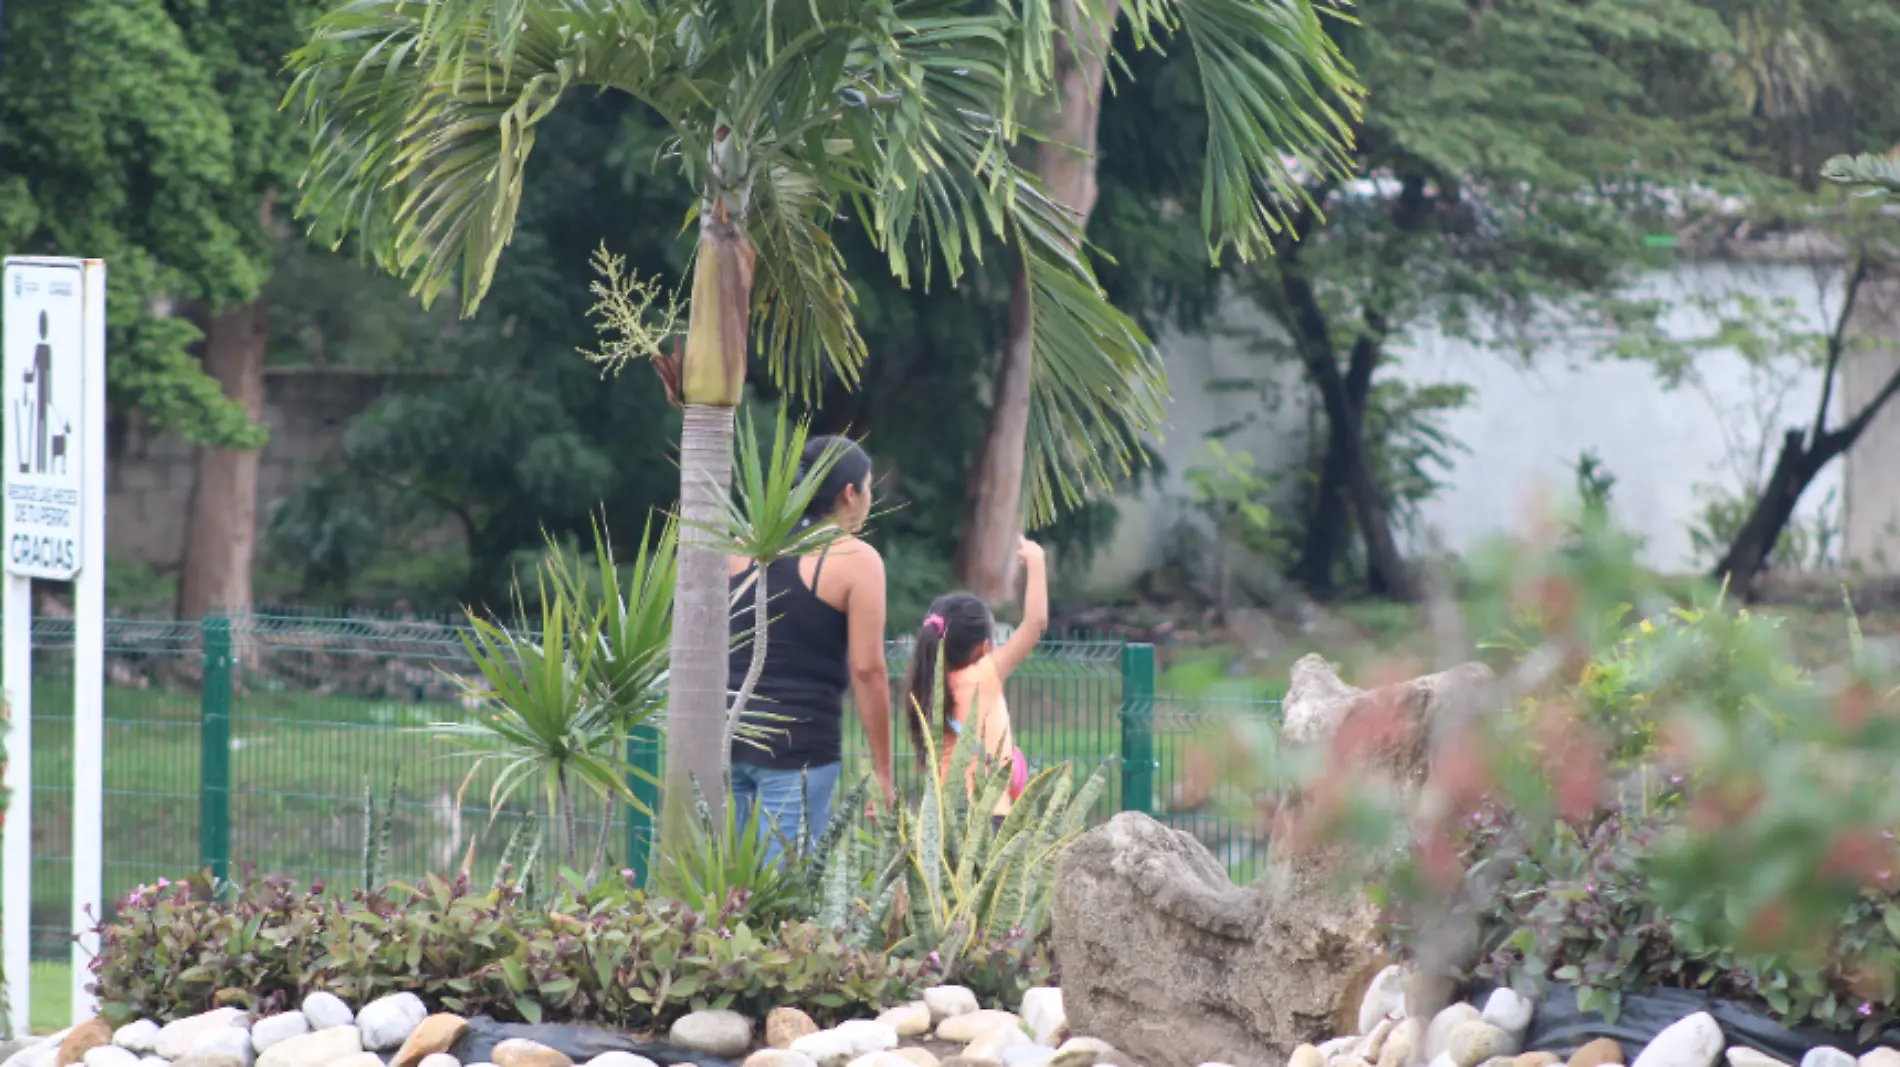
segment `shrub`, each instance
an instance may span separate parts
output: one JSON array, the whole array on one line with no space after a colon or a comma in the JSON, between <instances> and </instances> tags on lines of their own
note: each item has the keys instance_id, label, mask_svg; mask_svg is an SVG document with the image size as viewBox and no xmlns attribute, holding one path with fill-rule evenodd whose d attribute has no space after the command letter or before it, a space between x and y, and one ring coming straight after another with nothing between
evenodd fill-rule
<instances>
[{"instance_id":1,"label":"shrub","mask_svg":"<svg viewBox=\"0 0 1900 1067\"><path fill-rule=\"evenodd\" d=\"M1763 782L1808 783L1808 808L1840 804L1834 819L1847 828L1861 815L1849 802L1859 787L1832 782L1855 769L1850 745L1826 732L1838 729L1826 677L1805 674L1779 642L1779 620L1745 611L1729 611L1676 608L1630 623L1617 612L1591 655L1565 681L1528 695L1483 738L1492 770L1488 800L1465 820L1455 838L1462 873L1458 910L1475 924L1470 973L1532 994L1550 980L1577 984L1580 1006L1616 1019L1624 995L1659 987L1695 989L1760 1007L1790 1026L1816 1025L1839 1031L1860 1027L1864 1038L1895 1018L1895 977L1900 974L1900 898L1893 893L1892 834L1865 833L1865 847L1849 855L1840 843L1861 840L1830 827L1824 811L1773 812ZM1512 803L1510 779L1495 768L1548 760L1537 721L1553 707L1576 709L1614 783L1592 783L1583 806ZM1441 916L1399 880L1390 878L1389 932L1402 957ZM1708 758L1727 749L1748 754L1723 766ZM1844 899L1836 907L1812 890L1816 885ZM1534 640L1506 640L1496 647L1534 648Z\"/></svg>"},{"instance_id":2,"label":"shrub","mask_svg":"<svg viewBox=\"0 0 1900 1067\"><path fill-rule=\"evenodd\" d=\"M1711 930L1665 908L1649 889L1646 867L1659 843L1676 827L1680 808L1666 805L1648 815L1606 810L1581 830L1561 821L1538 832L1500 810L1483 813L1466 834L1465 855L1472 898L1483 900L1477 915L1479 951L1474 976L1535 994L1550 980L1576 984L1581 1008L1617 1018L1624 995L1661 987L1691 989L1758 1006L1790 1026L1815 1025L1839 1032L1861 1028L1865 1039L1894 1019L1894 976L1900 972L1900 897L1883 889L1867 889L1848 907L1832 937L1804 951L1777 951L1755 943L1741 924L1730 922ZM1395 913L1389 931L1402 957L1414 931Z\"/></svg>"},{"instance_id":3,"label":"shrub","mask_svg":"<svg viewBox=\"0 0 1900 1067\"><path fill-rule=\"evenodd\" d=\"M448 1011L530 1021L576 1020L634 1030L660 1026L691 1010L729 1008L757 1016L782 1003L798 1003L821 1021L860 1015L911 998L922 980L922 965L846 946L833 932L797 922L761 933L736 908L708 917L613 881L586 894L564 893L543 909L527 907L518 887L471 890L466 879L441 880L341 899L270 877L209 902L176 885L140 890L123 901L115 920L100 927L101 952L92 965L103 1014L116 1024L139 1016L165 1020L200 1012L235 994L261 1010L286 1005L317 989L327 990L356 1003L405 989Z\"/></svg>"}]
</instances>

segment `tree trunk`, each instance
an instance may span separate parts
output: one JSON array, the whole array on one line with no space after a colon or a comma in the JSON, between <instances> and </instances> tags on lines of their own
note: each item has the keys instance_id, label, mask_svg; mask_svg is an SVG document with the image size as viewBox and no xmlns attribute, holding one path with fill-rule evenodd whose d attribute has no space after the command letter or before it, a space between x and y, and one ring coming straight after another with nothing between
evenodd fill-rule
<instances>
[{"instance_id":1,"label":"tree trunk","mask_svg":"<svg viewBox=\"0 0 1900 1067\"><path fill-rule=\"evenodd\" d=\"M1016 546L1024 526L1022 513L1033 352L1033 322L1026 266L1020 266L1012 290L1007 339L998 365L989 423L968 481L963 526L955 566L956 577L967 589L993 604L1010 596L1016 564ZM1091 32L1076 9L1077 0L1065 0L1063 11L1065 46L1057 49L1056 89L1057 107L1047 126L1048 139L1036 143L1036 171L1052 198L1070 208L1084 228L1097 199L1097 128L1104 85L1106 41L1080 38ZM1120 0L1104 0L1102 25L1112 26L1118 17Z\"/></svg>"},{"instance_id":2,"label":"tree trunk","mask_svg":"<svg viewBox=\"0 0 1900 1067\"><path fill-rule=\"evenodd\" d=\"M1328 442L1303 541L1301 555L1295 570L1295 578L1313 594L1326 597L1335 590L1337 556L1350 539L1351 498L1346 487L1349 483L1348 448L1342 446L1328 419ZM1356 345L1345 381L1347 399L1350 409L1362 426L1380 346L1367 338Z\"/></svg>"},{"instance_id":3,"label":"tree trunk","mask_svg":"<svg viewBox=\"0 0 1900 1067\"><path fill-rule=\"evenodd\" d=\"M670 654L665 787L654 871L673 857L687 856L695 846L695 784L702 791L716 821L723 818L728 769L726 682L730 634L728 564L701 527L714 522L730 491L734 411L743 393L755 249L723 203L716 201L702 213L687 341L680 371L684 418L680 449L681 535Z\"/></svg>"},{"instance_id":4,"label":"tree trunk","mask_svg":"<svg viewBox=\"0 0 1900 1067\"><path fill-rule=\"evenodd\" d=\"M1366 549L1369 584L1373 591L1400 600L1414 600L1418 592L1394 537L1389 514L1364 441L1363 413L1379 351L1377 342L1362 338L1354 347L1346 375L1341 373L1330 328L1294 245L1282 251L1279 274L1282 296L1293 321L1289 324L1308 377L1321 397L1328 425L1328 466L1336 466L1338 483L1358 522ZM1382 337L1383 320L1369 317L1368 328ZM1325 560L1326 581L1330 582L1330 558ZM1356 387L1362 394L1356 405L1351 391Z\"/></svg>"},{"instance_id":5,"label":"tree trunk","mask_svg":"<svg viewBox=\"0 0 1900 1067\"><path fill-rule=\"evenodd\" d=\"M1851 449L1882 409L1900 390L1900 370L1891 375L1872 399L1853 418L1836 430L1827 430L1828 413L1841 360L1848 350L1849 332L1863 288L1877 273L1873 263L1862 255L1847 276L1841 307L1827 342L1822 395L1809 431L1789 430L1770 476L1750 513L1712 573L1716 579L1727 582L1730 594L1740 599L1749 599L1754 585L1797 508L1801 496L1828 463Z\"/></svg>"},{"instance_id":6,"label":"tree trunk","mask_svg":"<svg viewBox=\"0 0 1900 1067\"><path fill-rule=\"evenodd\" d=\"M1748 517L1712 573L1717 580L1725 580L1733 597L1747 599L1805 492L1826 465L1849 450L1888 401L1900 390L1900 372L1894 373L1880 391L1854 419L1839 429L1807 435L1802 430L1788 430L1774 469Z\"/></svg>"},{"instance_id":7,"label":"tree trunk","mask_svg":"<svg viewBox=\"0 0 1900 1067\"><path fill-rule=\"evenodd\" d=\"M252 603L252 568L256 546L259 451L208 447L198 449L195 479L189 502L176 605L178 618L192 621L214 611L246 611ZM204 369L254 422L262 416L263 368L268 336L268 307L262 298L221 311L204 324Z\"/></svg>"},{"instance_id":8,"label":"tree trunk","mask_svg":"<svg viewBox=\"0 0 1900 1067\"><path fill-rule=\"evenodd\" d=\"M1714 574L1718 580L1727 579L1731 594L1740 599L1748 598L1755 580L1766 565L1769 557L1794 512L1800 496L1820 468L1808 451L1803 430L1789 430L1769 479L1745 522L1716 566Z\"/></svg>"}]
</instances>

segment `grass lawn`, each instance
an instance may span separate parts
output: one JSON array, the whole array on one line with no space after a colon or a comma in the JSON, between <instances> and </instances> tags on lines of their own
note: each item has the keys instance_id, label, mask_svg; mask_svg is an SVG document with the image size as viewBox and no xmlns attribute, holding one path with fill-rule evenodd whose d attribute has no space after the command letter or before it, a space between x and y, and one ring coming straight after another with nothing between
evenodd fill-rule
<instances>
[{"instance_id":1,"label":"grass lawn","mask_svg":"<svg viewBox=\"0 0 1900 1067\"><path fill-rule=\"evenodd\" d=\"M29 1029L32 1034L43 1035L55 1033L71 1025L70 1013L71 997L70 982L71 968L69 963L61 961L39 961L31 964L30 982L31 994Z\"/></svg>"}]
</instances>

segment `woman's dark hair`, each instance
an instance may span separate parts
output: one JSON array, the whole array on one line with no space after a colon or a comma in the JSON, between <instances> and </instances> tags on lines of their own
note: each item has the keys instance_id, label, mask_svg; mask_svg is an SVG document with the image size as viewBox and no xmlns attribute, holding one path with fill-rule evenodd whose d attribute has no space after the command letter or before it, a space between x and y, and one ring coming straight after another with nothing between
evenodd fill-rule
<instances>
[{"instance_id":1,"label":"woman's dark hair","mask_svg":"<svg viewBox=\"0 0 1900 1067\"><path fill-rule=\"evenodd\" d=\"M829 453L836 457L807 506L804 518L809 522L821 521L832 513L846 488L863 486L872 471L871 459L860 445L846 437L835 435L825 435L809 438L801 454L800 469L801 478L823 461Z\"/></svg>"},{"instance_id":2,"label":"woman's dark hair","mask_svg":"<svg viewBox=\"0 0 1900 1067\"><path fill-rule=\"evenodd\" d=\"M946 674L972 665L994 633L994 619L985 602L969 593L951 593L934 600L918 633L906 680L903 712L907 721L919 765L926 761L925 722L930 722L940 739L948 726L950 712Z\"/></svg>"}]
</instances>

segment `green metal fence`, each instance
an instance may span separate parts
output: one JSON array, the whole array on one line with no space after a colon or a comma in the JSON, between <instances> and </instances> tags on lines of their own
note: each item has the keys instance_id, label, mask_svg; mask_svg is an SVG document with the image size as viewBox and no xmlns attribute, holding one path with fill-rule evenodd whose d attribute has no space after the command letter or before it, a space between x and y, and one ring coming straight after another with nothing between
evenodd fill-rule
<instances>
[{"instance_id":1,"label":"green metal fence","mask_svg":"<svg viewBox=\"0 0 1900 1067\"><path fill-rule=\"evenodd\" d=\"M225 876L247 867L348 889L363 881L365 785L378 797L397 790L389 871L399 879L459 869L465 861L486 877L526 809L489 810L490 773L468 778L469 763L429 735L428 724L470 715L456 679L473 673L457 627L432 622L254 616L193 624L115 619L107 624L105 894L112 901L137 886L210 868ZM1140 809L1197 834L1242 878L1252 875L1259 845L1248 826L1209 810L1183 768L1189 752L1223 714L1277 715L1277 701L1249 696L1218 704L1158 694L1154 648L1109 641L1051 641L1008 682L1008 698L1019 744L1034 766L1070 759L1086 770L1107 763L1111 785L1096 815ZM41 958L63 956L69 934L72 740L72 631L66 620L41 619L34 626L33 738L34 952ZM610 853L623 863L645 854L651 826L633 809L596 802L580 818L584 830L609 834ZM664 742L652 734L630 740L629 759L658 769ZM847 759L853 772L868 771L860 730L848 729ZM906 781L916 782L909 742L899 729L896 759ZM892 643L891 674L897 685L908 657L907 643Z\"/></svg>"}]
</instances>

